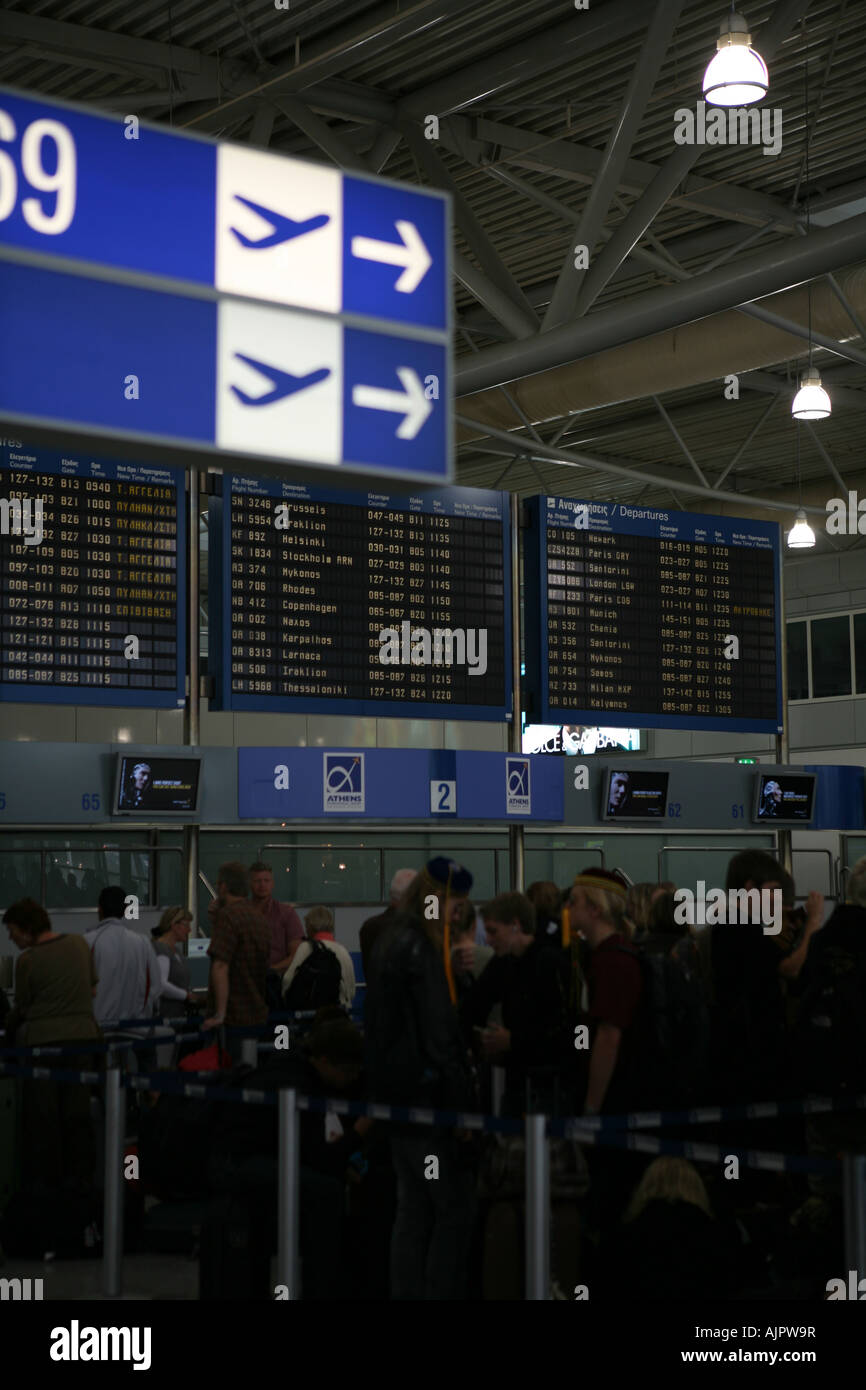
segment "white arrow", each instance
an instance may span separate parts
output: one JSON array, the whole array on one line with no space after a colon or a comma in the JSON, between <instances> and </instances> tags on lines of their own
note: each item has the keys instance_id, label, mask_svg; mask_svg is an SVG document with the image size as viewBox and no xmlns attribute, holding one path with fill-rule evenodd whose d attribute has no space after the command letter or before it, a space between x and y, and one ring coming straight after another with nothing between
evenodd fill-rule
<instances>
[{"instance_id":1,"label":"white arrow","mask_svg":"<svg viewBox=\"0 0 866 1390\"><path fill-rule=\"evenodd\" d=\"M405 293L411 293L416 289L432 264L432 259L425 244L416 227L412 222L397 220L395 226L403 244L360 236L352 238L351 251L353 256L386 264L405 267L394 285L396 290Z\"/></svg>"},{"instance_id":2,"label":"white arrow","mask_svg":"<svg viewBox=\"0 0 866 1390\"><path fill-rule=\"evenodd\" d=\"M396 437L403 439L414 439L432 411L432 406L425 396L422 382L413 369L399 366L396 371L404 390L399 391L365 385L353 386L352 404L361 407L404 414L404 418L396 430Z\"/></svg>"}]
</instances>

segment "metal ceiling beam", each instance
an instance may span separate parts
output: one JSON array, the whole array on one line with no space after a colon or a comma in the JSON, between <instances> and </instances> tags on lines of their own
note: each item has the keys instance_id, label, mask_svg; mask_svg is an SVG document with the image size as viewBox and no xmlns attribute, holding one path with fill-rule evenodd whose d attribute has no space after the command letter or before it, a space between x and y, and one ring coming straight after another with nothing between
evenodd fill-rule
<instances>
[{"instance_id":1,"label":"metal ceiling beam","mask_svg":"<svg viewBox=\"0 0 866 1390\"><path fill-rule=\"evenodd\" d=\"M269 146L277 113L271 103L261 103L256 110L248 138L250 144L265 148Z\"/></svg>"},{"instance_id":2,"label":"metal ceiling beam","mask_svg":"<svg viewBox=\"0 0 866 1390\"><path fill-rule=\"evenodd\" d=\"M652 399L664 421L699 480L705 488L709 486L708 481L684 441L672 419L657 396L653 394Z\"/></svg>"},{"instance_id":3,"label":"metal ceiling beam","mask_svg":"<svg viewBox=\"0 0 866 1390\"><path fill-rule=\"evenodd\" d=\"M277 65L269 73L258 73L248 70L239 90L219 102L209 101L186 113L185 124L204 131L212 130L224 121L226 112L242 114L262 95L273 97L303 92L313 84L337 75L351 65L369 60L405 38L434 27L464 9L464 0L418 0L408 8L396 11L393 2L384 3L358 21L340 27L336 34L304 43L301 61L292 60Z\"/></svg>"},{"instance_id":4,"label":"metal ceiling beam","mask_svg":"<svg viewBox=\"0 0 866 1390\"><path fill-rule=\"evenodd\" d=\"M775 394L786 394L792 400L795 388L787 381L764 371L754 371L738 375L740 388ZM866 410L866 392L849 389L840 383L838 371L822 373L822 381L828 391L832 392L832 398L835 404L853 410Z\"/></svg>"},{"instance_id":5,"label":"metal ceiling beam","mask_svg":"<svg viewBox=\"0 0 866 1390\"><path fill-rule=\"evenodd\" d=\"M577 62L599 49L628 37L643 27L646 21L645 0L609 0L606 4L591 7L588 11L575 12L563 22L548 26L535 35L526 36L492 54L408 94L401 102L401 114L416 117L434 113L442 117L483 99L487 100L515 85L524 83L572 60Z\"/></svg>"},{"instance_id":6,"label":"metal ceiling beam","mask_svg":"<svg viewBox=\"0 0 866 1390\"><path fill-rule=\"evenodd\" d=\"M623 170L642 120L685 0L658 0L617 117L610 132L598 172L586 201L576 233L576 246L585 246L591 257L606 219L612 200L618 189ZM574 250L570 244L542 326L545 331L573 317L586 272L575 266Z\"/></svg>"},{"instance_id":7,"label":"metal ceiling beam","mask_svg":"<svg viewBox=\"0 0 866 1390\"><path fill-rule=\"evenodd\" d=\"M806 421L806 427L819 453L823 459L835 481L842 492L847 495L848 488L841 476L836 466L811 423Z\"/></svg>"},{"instance_id":8,"label":"metal ceiling beam","mask_svg":"<svg viewBox=\"0 0 866 1390\"><path fill-rule=\"evenodd\" d=\"M370 167L366 160L359 154L334 130L316 113L310 110L301 100L293 96L282 96L273 99L275 104L311 141L340 167L357 170L369 173Z\"/></svg>"},{"instance_id":9,"label":"metal ceiling beam","mask_svg":"<svg viewBox=\"0 0 866 1390\"><path fill-rule=\"evenodd\" d=\"M538 332L538 320L518 285L504 264L489 237L431 144L412 123L401 123L401 131L418 164L432 184L451 193L453 199L456 222L469 244L485 276L513 306L522 321L521 339Z\"/></svg>"},{"instance_id":10,"label":"metal ceiling beam","mask_svg":"<svg viewBox=\"0 0 866 1390\"><path fill-rule=\"evenodd\" d=\"M737 306L737 312L765 323L804 341L810 341L830 351L859 365L866 366L866 352L843 343L816 329L802 326L773 312L762 305L751 303ZM680 282L696 279L672 258L667 272ZM850 316L854 313L832 276L823 277L831 281ZM716 266L722 264L724 258L719 258L712 266L703 267L699 276L708 276Z\"/></svg>"},{"instance_id":11,"label":"metal ceiling beam","mask_svg":"<svg viewBox=\"0 0 866 1390\"><path fill-rule=\"evenodd\" d=\"M370 168L376 173L380 173L401 141L401 135L399 131L395 131L386 127L382 127L379 132L367 157Z\"/></svg>"},{"instance_id":12,"label":"metal ceiling beam","mask_svg":"<svg viewBox=\"0 0 866 1390\"><path fill-rule=\"evenodd\" d=\"M166 74L170 70L178 75L201 79L211 84L216 92L221 74L223 84L234 75L250 72L246 63L233 60L224 61L178 45L164 43L43 17L31 17L14 11L2 10L3 37L22 43L33 41L39 51L54 50L73 66L90 67L90 60L110 61L113 65Z\"/></svg>"},{"instance_id":13,"label":"metal ceiling beam","mask_svg":"<svg viewBox=\"0 0 866 1390\"><path fill-rule=\"evenodd\" d=\"M450 116L440 122L440 143L462 157L467 157L467 145L492 144L498 161L575 180L583 187L591 185L598 174L603 156L598 150L484 118L470 119L465 116ZM798 224L797 214L777 200L749 188L691 177L685 179L681 193L671 200L674 204L756 227L768 223L793 232ZM403 108L382 93L353 84L338 85L325 83L307 89L304 100L314 109L336 115L394 125ZM633 195L641 195L659 174L659 166L628 158L625 163L619 188Z\"/></svg>"},{"instance_id":14,"label":"metal ceiling beam","mask_svg":"<svg viewBox=\"0 0 866 1390\"><path fill-rule=\"evenodd\" d=\"M585 314L635 244L645 235L652 222L703 151L703 146L678 148L667 160L621 226L614 240L608 246L584 286L577 308L578 313ZM793 0L777 7L773 18L760 33L760 51L765 58L772 59L777 48L808 7L809 0Z\"/></svg>"},{"instance_id":15,"label":"metal ceiling beam","mask_svg":"<svg viewBox=\"0 0 866 1390\"><path fill-rule=\"evenodd\" d=\"M491 313L513 338L522 339L533 336L537 332L538 324L536 319L529 320L516 303L481 270L476 267L464 256L455 250L452 254L452 270L457 280Z\"/></svg>"},{"instance_id":16,"label":"metal ceiling beam","mask_svg":"<svg viewBox=\"0 0 866 1390\"><path fill-rule=\"evenodd\" d=\"M677 275L672 265L673 253L680 258L689 259L710 254L735 245L740 238L740 228L727 224L717 224L695 233L689 233L673 238L664 247L666 261L664 273L671 277ZM553 212L557 211L573 223L580 214L545 194L534 195L538 192L532 186L509 171L490 169L489 173L504 176L505 182L515 178L527 196ZM461 324L475 331L496 333L497 328L480 309L467 309L461 317ZM548 302L555 284L553 279L526 288L526 297L531 306L536 309ZM611 283L616 283L633 277L640 272L628 263L620 268ZM644 248L636 248L632 256L649 266L651 253L644 254ZM687 273L680 266L678 278L684 278Z\"/></svg>"},{"instance_id":17,"label":"metal ceiling beam","mask_svg":"<svg viewBox=\"0 0 866 1390\"><path fill-rule=\"evenodd\" d=\"M744 441L738 448L728 464L716 480L714 486L719 489L727 476L736 466L750 445L777 404L778 396L773 395L764 411L754 425Z\"/></svg>"},{"instance_id":18,"label":"metal ceiling beam","mask_svg":"<svg viewBox=\"0 0 866 1390\"><path fill-rule=\"evenodd\" d=\"M590 185L598 175L603 155L593 148L480 118L473 123L475 138L492 144L496 159L534 171L552 173L577 182L582 186ZM677 205L757 226L767 222L794 231L798 222L797 214L777 200L752 189L730 184L720 185L694 176L684 177L683 190L672 201ZM629 158L625 161L619 189L634 196L643 194L660 172L661 166ZM439 128L443 143L448 143L447 122ZM701 151L702 147L682 146L681 150ZM315 104L315 94L311 94L311 101Z\"/></svg>"},{"instance_id":19,"label":"metal ceiling beam","mask_svg":"<svg viewBox=\"0 0 866 1390\"><path fill-rule=\"evenodd\" d=\"M586 313L643 236L695 160L694 149L684 146L671 156L616 230L584 280L576 306L576 311L580 316Z\"/></svg>"},{"instance_id":20,"label":"metal ceiling beam","mask_svg":"<svg viewBox=\"0 0 866 1390\"><path fill-rule=\"evenodd\" d=\"M866 235L866 213L847 221L741 259L710 276L697 276L681 284L650 291L633 301L560 327L524 343L495 345L457 367L457 391L461 396L568 363L626 342L631 342L745 304L861 259Z\"/></svg>"},{"instance_id":21,"label":"metal ceiling beam","mask_svg":"<svg viewBox=\"0 0 866 1390\"><path fill-rule=\"evenodd\" d=\"M514 453L564 465L603 472L642 485L649 484L663 488L673 487L690 495L736 503L741 506L745 503L769 509L790 512L792 502L766 499L750 494L736 493L691 483L682 477L667 477L648 472L640 462L617 462L548 446L541 446L520 436L496 429L468 417L457 415L457 422L466 427L480 430L485 436L510 445ZM826 508L807 506L803 509L814 514L826 515Z\"/></svg>"},{"instance_id":22,"label":"metal ceiling beam","mask_svg":"<svg viewBox=\"0 0 866 1390\"><path fill-rule=\"evenodd\" d=\"M742 312L805 341L811 341L828 350L861 366L866 367L866 351L838 341L814 328L810 329L776 314L760 305L751 304L742 308Z\"/></svg>"},{"instance_id":23,"label":"metal ceiling beam","mask_svg":"<svg viewBox=\"0 0 866 1390\"><path fill-rule=\"evenodd\" d=\"M832 274L827 274L826 278L833 292L846 311L861 339L866 343L866 327L856 311Z\"/></svg>"}]
</instances>

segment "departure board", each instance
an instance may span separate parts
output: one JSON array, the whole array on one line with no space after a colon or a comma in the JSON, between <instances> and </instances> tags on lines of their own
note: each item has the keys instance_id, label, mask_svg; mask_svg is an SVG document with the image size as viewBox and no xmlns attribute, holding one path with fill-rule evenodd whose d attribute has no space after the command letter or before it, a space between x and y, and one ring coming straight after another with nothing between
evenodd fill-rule
<instances>
[{"instance_id":1,"label":"departure board","mask_svg":"<svg viewBox=\"0 0 866 1390\"><path fill-rule=\"evenodd\" d=\"M770 523L548 497L531 499L526 564L527 674L533 722L615 725L777 733L781 725L779 527Z\"/></svg>"},{"instance_id":2,"label":"departure board","mask_svg":"<svg viewBox=\"0 0 866 1390\"><path fill-rule=\"evenodd\" d=\"M167 468L32 448L17 440L1 440L0 453L0 700L168 708L184 704L185 694L185 497L183 476Z\"/></svg>"},{"instance_id":3,"label":"departure board","mask_svg":"<svg viewBox=\"0 0 866 1390\"><path fill-rule=\"evenodd\" d=\"M212 627L209 668L215 677L214 708L503 720L510 711L510 561L507 494L470 489L437 489L411 494L330 491L268 479L224 475L222 498L212 500L210 579L211 595L221 594L222 622Z\"/></svg>"}]
</instances>

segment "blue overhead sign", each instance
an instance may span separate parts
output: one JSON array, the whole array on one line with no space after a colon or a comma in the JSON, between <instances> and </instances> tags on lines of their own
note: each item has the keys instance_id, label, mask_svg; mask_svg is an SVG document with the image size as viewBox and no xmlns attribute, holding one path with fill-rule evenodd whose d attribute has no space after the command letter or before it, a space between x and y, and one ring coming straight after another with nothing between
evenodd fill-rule
<instances>
[{"instance_id":1,"label":"blue overhead sign","mask_svg":"<svg viewBox=\"0 0 866 1390\"><path fill-rule=\"evenodd\" d=\"M212 302L0 261L0 416L31 425L40 423L50 406L52 421L94 434L177 447L190 445L237 455L329 465L358 465L358 471L445 480L446 436L444 401L428 401L424 383L428 378L447 379L447 354L443 345L347 327L338 320L232 300Z\"/></svg>"},{"instance_id":2,"label":"blue overhead sign","mask_svg":"<svg viewBox=\"0 0 866 1390\"><path fill-rule=\"evenodd\" d=\"M161 446L184 444L242 455L443 482L451 476L450 436L445 417L450 394L448 197L241 146L226 145L0 89L0 342L8 351L16 379L0 388L0 412L11 421L59 430L74 422L84 434L106 432ZM56 390L57 378L85 376L84 390ZM91 364L107 378L89 389ZM30 300L30 320L23 322L22 299ZM62 398L72 393L77 407L70 412ZM40 344L39 370L29 354ZM64 349L75 340L71 363Z\"/></svg>"},{"instance_id":3,"label":"blue overhead sign","mask_svg":"<svg viewBox=\"0 0 866 1390\"><path fill-rule=\"evenodd\" d=\"M378 820L412 820L441 819L562 822L564 800L562 770L557 760L489 752L401 749L322 749L287 747L238 748L238 818L243 819L307 820L336 817L358 817Z\"/></svg>"}]
</instances>

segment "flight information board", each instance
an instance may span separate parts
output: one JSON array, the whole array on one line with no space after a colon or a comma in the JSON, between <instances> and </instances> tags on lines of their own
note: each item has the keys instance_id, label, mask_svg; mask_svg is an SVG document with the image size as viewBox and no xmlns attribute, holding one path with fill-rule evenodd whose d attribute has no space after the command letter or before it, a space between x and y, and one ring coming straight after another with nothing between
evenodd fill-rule
<instances>
[{"instance_id":1,"label":"flight information board","mask_svg":"<svg viewBox=\"0 0 866 1390\"><path fill-rule=\"evenodd\" d=\"M19 440L1 440L0 453L0 700L176 708L185 699L185 496L183 476L167 468L30 448Z\"/></svg>"},{"instance_id":2,"label":"flight information board","mask_svg":"<svg viewBox=\"0 0 866 1390\"><path fill-rule=\"evenodd\" d=\"M533 721L735 731L776 732L781 728L779 527L770 523L548 497L531 498L526 560L527 670Z\"/></svg>"},{"instance_id":3,"label":"flight information board","mask_svg":"<svg viewBox=\"0 0 866 1390\"><path fill-rule=\"evenodd\" d=\"M510 713L510 556L507 494L460 488L437 489L415 494L331 491L273 480L225 474L222 497L211 499L210 582L214 615L219 593L222 619L212 625L209 669L216 679L212 708L502 720Z\"/></svg>"}]
</instances>

